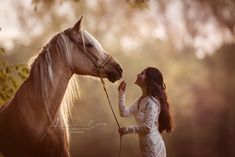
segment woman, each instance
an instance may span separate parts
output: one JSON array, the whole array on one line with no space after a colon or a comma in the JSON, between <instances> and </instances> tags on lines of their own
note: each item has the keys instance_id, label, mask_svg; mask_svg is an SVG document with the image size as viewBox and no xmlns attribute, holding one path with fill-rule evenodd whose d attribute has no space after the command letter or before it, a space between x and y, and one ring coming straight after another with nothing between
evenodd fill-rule
<instances>
[{"instance_id":1,"label":"woman","mask_svg":"<svg viewBox=\"0 0 235 157\"><path fill-rule=\"evenodd\" d=\"M160 71L156 68L152 67L148 67L143 71L139 74L137 76L135 83L141 88L142 92L142 96L132 105L128 107L125 106L125 95L126 85L125 80L121 82L118 88L119 92L119 111L121 116L124 117L134 116L137 124L136 126L131 126L120 128L119 131L120 135L122 136L126 134L138 133L140 145L142 157L166 157L166 151L164 142L160 133L164 131L170 133L172 129L172 121L171 116L169 110L169 104L167 100L167 96L165 91L166 87L163 81L163 77Z\"/></svg>"}]
</instances>

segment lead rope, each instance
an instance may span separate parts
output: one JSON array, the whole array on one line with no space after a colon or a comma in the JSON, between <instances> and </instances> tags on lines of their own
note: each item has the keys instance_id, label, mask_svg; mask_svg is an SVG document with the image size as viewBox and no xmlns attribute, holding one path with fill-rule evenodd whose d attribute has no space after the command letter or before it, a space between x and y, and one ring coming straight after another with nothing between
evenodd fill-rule
<instances>
[{"instance_id":1,"label":"lead rope","mask_svg":"<svg viewBox=\"0 0 235 157\"><path fill-rule=\"evenodd\" d=\"M113 107L110 100L108 93L106 88L105 83L102 76L101 70L102 69L98 68L100 75L100 79L103 86L103 88L105 92L107 99L113 115L115 119L117 125L119 129L121 128L116 116L114 111L113 108ZM120 136L120 140L119 151L119 157L121 157L122 143L122 136Z\"/></svg>"}]
</instances>

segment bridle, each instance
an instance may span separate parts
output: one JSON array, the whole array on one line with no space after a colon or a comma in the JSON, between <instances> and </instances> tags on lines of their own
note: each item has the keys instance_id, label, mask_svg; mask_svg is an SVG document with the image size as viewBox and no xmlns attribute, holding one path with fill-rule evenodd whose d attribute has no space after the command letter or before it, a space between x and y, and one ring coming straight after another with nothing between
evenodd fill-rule
<instances>
[{"instance_id":1,"label":"bridle","mask_svg":"<svg viewBox=\"0 0 235 157\"><path fill-rule=\"evenodd\" d=\"M83 50L80 46L77 45L81 43L77 43L73 37L72 38L69 32L69 30L65 30L64 32L69 39L73 42L80 51L84 53L87 58L93 63L99 72L100 74L100 71L104 69L104 67L112 58L111 54L110 56L109 54L108 57L100 64L98 64L98 63L94 58L91 53L89 53L85 47L86 46L83 46ZM86 43L85 44L83 39L82 45L85 45ZM82 33L81 31L81 36L83 36Z\"/></svg>"},{"instance_id":2,"label":"bridle","mask_svg":"<svg viewBox=\"0 0 235 157\"><path fill-rule=\"evenodd\" d=\"M101 82L103 86L103 88L105 92L109 105L116 122L119 129L121 128L116 116L112 105L106 88L105 83L103 79L103 71L104 67L112 58L111 54L110 56L109 54L108 57L99 65L96 60L95 62L94 56L93 58L91 54L92 53L87 52L86 48L83 46L83 50L82 48L78 46L78 44L70 35L69 30L65 30L64 32L67 36L77 47L80 51L84 53L87 58L95 65L99 73ZM120 157L121 157L121 150L122 142L122 138L120 135L119 156ZM85 45L84 41L83 39L82 45ZM81 32L81 36L83 37L82 34Z\"/></svg>"}]
</instances>

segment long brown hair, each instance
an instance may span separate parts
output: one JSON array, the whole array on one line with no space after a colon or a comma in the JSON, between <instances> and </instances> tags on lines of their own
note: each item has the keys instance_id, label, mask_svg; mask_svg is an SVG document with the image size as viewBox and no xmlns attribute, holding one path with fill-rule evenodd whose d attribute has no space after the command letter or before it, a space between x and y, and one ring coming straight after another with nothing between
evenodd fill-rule
<instances>
[{"instance_id":1,"label":"long brown hair","mask_svg":"<svg viewBox=\"0 0 235 157\"><path fill-rule=\"evenodd\" d=\"M171 115L169 109L169 104L167 100L166 87L165 83L164 83L162 74L159 69L153 67L149 67L145 69L145 70L147 89L148 94L155 97L160 101L161 109L158 121L159 123L159 124L158 128L160 133L164 131L165 131L168 133L170 133L172 129L172 124L173 124Z\"/></svg>"}]
</instances>

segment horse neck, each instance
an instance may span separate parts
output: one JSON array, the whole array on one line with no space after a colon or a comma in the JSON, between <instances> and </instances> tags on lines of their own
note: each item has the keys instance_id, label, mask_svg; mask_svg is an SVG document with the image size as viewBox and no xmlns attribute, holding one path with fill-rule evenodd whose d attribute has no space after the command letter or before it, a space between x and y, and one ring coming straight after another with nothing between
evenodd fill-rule
<instances>
[{"instance_id":1,"label":"horse neck","mask_svg":"<svg viewBox=\"0 0 235 157\"><path fill-rule=\"evenodd\" d=\"M28 79L26 80L26 84L21 88L25 92L24 94L28 93L27 97L29 104L26 103L27 107L23 108L24 112L32 111L32 114L39 117L49 118L50 121L53 121L60 108L61 103L67 87L69 81L72 75L72 73L70 69L63 51L60 44L59 44L53 39L43 50L33 64Z\"/></svg>"}]
</instances>

